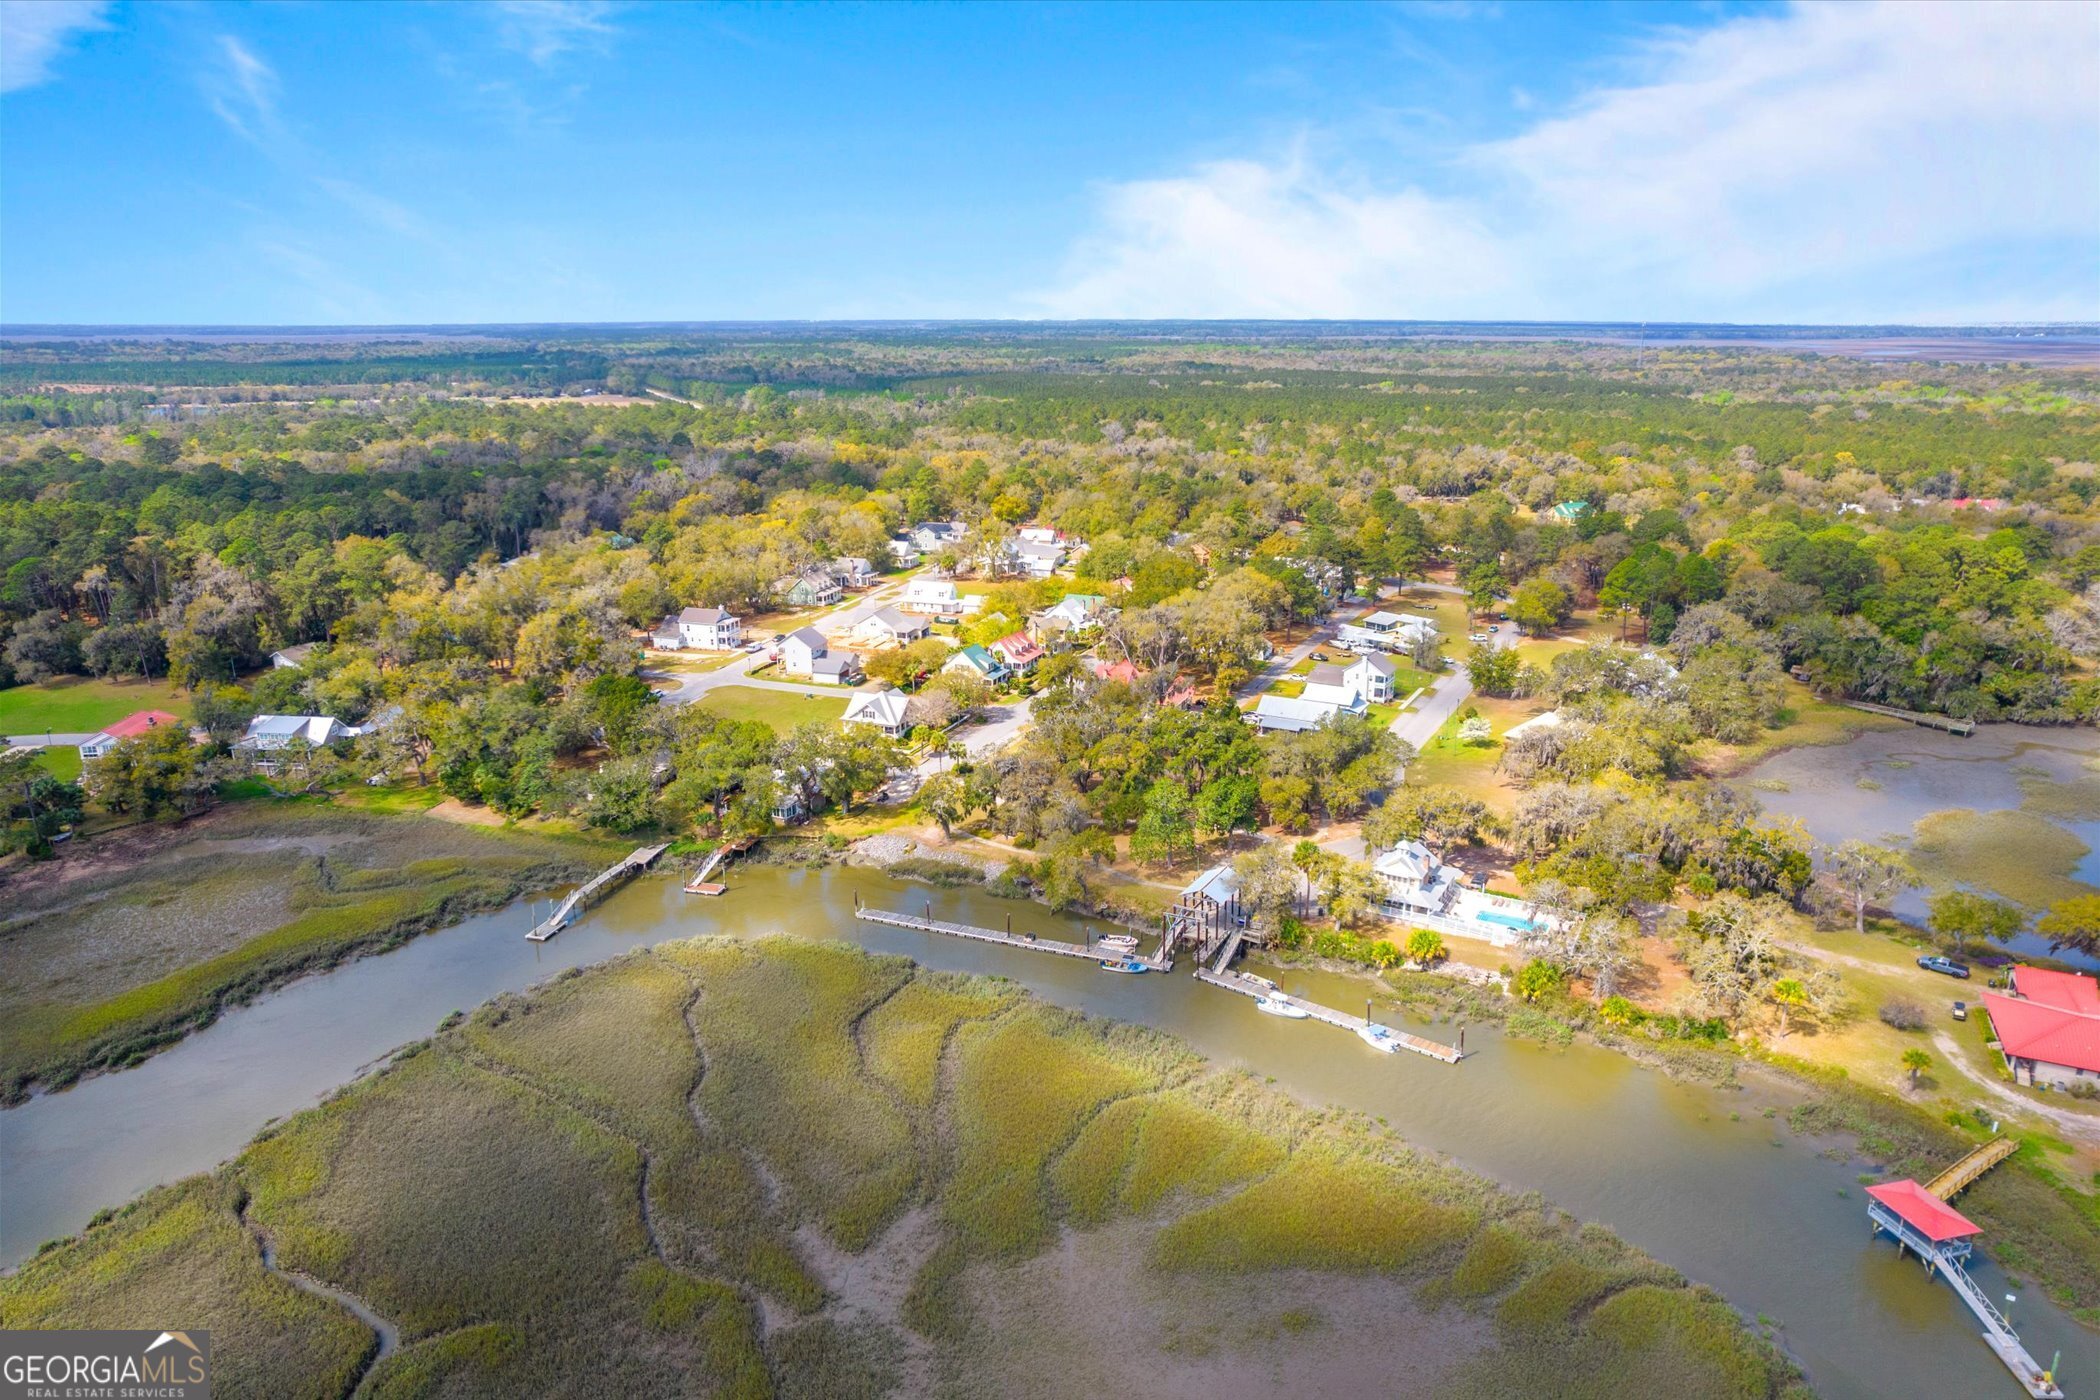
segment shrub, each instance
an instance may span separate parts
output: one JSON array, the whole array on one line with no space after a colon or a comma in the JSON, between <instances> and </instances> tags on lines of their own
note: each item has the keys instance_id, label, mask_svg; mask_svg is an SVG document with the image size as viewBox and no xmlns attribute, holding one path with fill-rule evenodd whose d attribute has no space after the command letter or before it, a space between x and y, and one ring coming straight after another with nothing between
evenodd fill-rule
<instances>
[{"instance_id":1,"label":"shrub","mask_svg":"<svg viewBox=\"0 0 2100 1400\"><path fill-rule=\"evenodd\" d=\"M1599 1008L1599 1016L1606 1024L1623 1029L1640 1023L1646 1015L1643 1011L1623 996L1615 995L1606 999Z\"/></svg>"},{"instance_id":2,"label":"shrub","mask_svg":"<svg viewBox=\"0 0 2100 1400\"><path fill-rule=\"evenodd\" d=\"M1565 987L1565 974L1558 968L1544 960L1534 959L1519 970L1514 983L1514 992L1522 1001L1533 1002L1559 995Z\"/></svg>"},{"instance_id":3,"label":"shrub","mask_svg":"<svg viewBox=\"0 0 2100 1400\"><path fill-rule=\"evenodd\" d=\"M1904 1031L1922 1030L1927 1022L1927 1014L1924 1007L1913 1001L1899 998L1886 1001L1880 1006L1878 1014L1881 1021L1893 1028Z\"/></svg>"}]
</instances>

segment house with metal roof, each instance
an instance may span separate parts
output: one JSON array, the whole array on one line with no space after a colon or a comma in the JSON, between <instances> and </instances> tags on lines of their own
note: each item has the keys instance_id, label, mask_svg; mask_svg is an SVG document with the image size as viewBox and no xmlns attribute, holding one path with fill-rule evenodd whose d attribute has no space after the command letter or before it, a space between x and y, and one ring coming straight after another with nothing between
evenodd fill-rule
<instances>
[{"instance_id":1,"label":"house with metal roof","mask_svg":"<svg viewBox=\"0 0 2100 1400\"><path fill-rule=\"evenodd\" d=\"M137 738L155 729L170 727L183 728L183 722L178 716L162 710L143 710L126 716L91 737L79 746L79 752L83 760L92 760L103 756L123 741Z\"/></svg>"},{"instance_id":2,"label":"house with metal roof","mask_svg":"<svg viewBox=\"0 0 2100 1400\"><path fill-rule=\"evenodd\" d=\"M871 725L890 738L901 738L910 728L907 719L908 699L903 693L891 687L856 692L848 701L841 723Z\"/></svg>"},{"instance_id":3,"label":"house with metal roof","mask_svg":"<svg viewBox=\"0 0 2100 1400\"><path fill-rule=\"evenodd\" d=\"M970 644L959 649L942 667L943 672L954 671L975 674L994 684L1006 678L1009 673L1005 663L998 654L982 645Z\"/></svg>"},{"instance_id":4,"label":"house with metal roof","mask_svg":"<svg viewBox=\"0 0 2100 1400\"><path fill-rule=\"evenodd\" d=\"M2100 1085L2100 983L2090 976L2020 965L2009 971L2005 992L1984 991L1982 998L2000 1049L2016 1082L2070 1088L2078 1084Z\"/></svg>"}]
</instances>

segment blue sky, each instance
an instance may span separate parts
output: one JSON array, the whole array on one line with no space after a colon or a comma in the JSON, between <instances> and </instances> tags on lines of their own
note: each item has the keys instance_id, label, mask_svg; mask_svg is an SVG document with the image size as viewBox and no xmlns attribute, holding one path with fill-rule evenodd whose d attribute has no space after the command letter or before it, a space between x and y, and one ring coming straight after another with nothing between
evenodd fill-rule
<instances>
[{"instance_id":1,"label":"blue sky","mask_svg":"<svg viewBox=\"0 0 2100 1400\"><path fill-rule=\"evenodd\" d=\"M1263 316L1914 322L2100 318L2100 6L1606 4L725 6L582 3L145 4L12 0L0 7L0 312L6 322L270 324L909 317Z\"/></svg>"}]
</instances>

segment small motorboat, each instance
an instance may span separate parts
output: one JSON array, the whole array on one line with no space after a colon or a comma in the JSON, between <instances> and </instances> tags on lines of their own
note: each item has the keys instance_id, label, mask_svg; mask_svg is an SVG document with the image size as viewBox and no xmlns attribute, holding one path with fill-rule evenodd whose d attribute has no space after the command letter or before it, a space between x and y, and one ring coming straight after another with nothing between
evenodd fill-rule
<instances>
[{"instance_id":1,"label":"small motorboat","mask_svg":"<svg viewBox=\"0 0 2100 1400\"><path fill-rule=\"evenodd\" d=\"M1151 970L1148 965L1133 958L1106 960L1100 961L1099 966L1102 970L1121 973L1143 974Z\"/></svg>"},{"instance_id":2,"label":"small motorboat","mask_svg":"<svg viewBox=\"0 0 2100 1400\"><path fill-rule=\"evenodd\" d=\"M1133 935L1105 935L1095 941L1097 947L1116 953L1134 953L1138 946L1138 941Z\"/></svg>"},{"instance_id":3,"label":"small motorboat","mask_svg":"<svg viewBox=\"0 0 2100 1400\"><path fill-rule=\"evenodd\" d=\"M1256 1000L1257 1009L1265 1013L1291 1019L1308 1019L1310 1013L1303 1008L1283 999L1279 996L1264 996Z\"/></svg>"},{"instance_id":4,"label":"small motorboat","mask_svg":"<svg viewBox=\"0 0 2100 1400\"><path fill-rule=\"evenodd\" d=\"M1399 1047L1395 1034L1391 1029L1375 1022L1368 1022L1356 1029L1356 1033L1367 1044L1384 1053L1396 1053Z\"/></svg>"},{"instance_id":5,"label":"small motorboat","mask_svg":"<svg viewBox=\"0 0 2100 1400\"><path fill-rule=\"evenodd\" d=\"M1263 988L1270 994L1275 994L1281 991L1280 985L1272 980L1255 974L1241 972L1240 976L1243 981Z\"/></svg>"}]
</instances>

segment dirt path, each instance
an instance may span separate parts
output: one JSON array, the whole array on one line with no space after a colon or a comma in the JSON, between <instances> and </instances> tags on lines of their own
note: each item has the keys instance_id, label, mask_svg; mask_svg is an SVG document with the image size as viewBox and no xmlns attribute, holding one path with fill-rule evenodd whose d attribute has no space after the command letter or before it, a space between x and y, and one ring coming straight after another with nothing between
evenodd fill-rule
<instances>
[{"instance_id":1,"label":"dirt path","mask_svg":"<svg viewBox=\"0 0 2100 1400\"><path fill-rule=\"evenodd\" d=\"M2010 1112L2038 1115L2060 1129L2066 1137L2090 1147L2100 1147L2100 1117L2056 1107L2045 1102L2029 1098L1995 1079L1981 1078L1969 1072L1962 1060L1960 1046L1946 1032L1934 1031L1933 1042L1944 1062L1962 1073L1964 1078Z\"/></svg>"}]
</instances>

